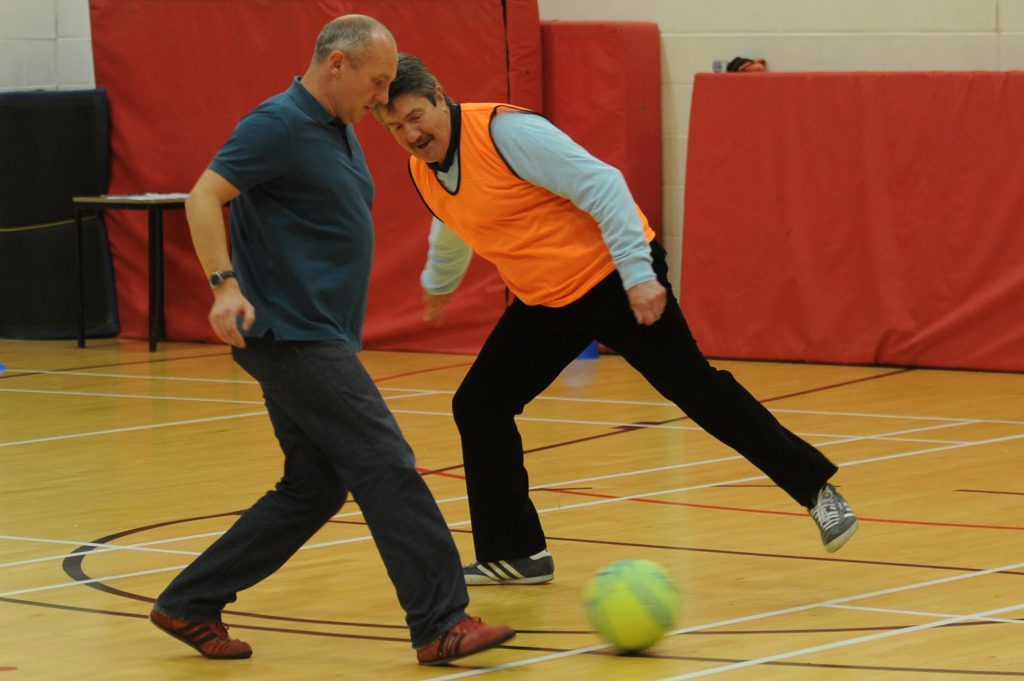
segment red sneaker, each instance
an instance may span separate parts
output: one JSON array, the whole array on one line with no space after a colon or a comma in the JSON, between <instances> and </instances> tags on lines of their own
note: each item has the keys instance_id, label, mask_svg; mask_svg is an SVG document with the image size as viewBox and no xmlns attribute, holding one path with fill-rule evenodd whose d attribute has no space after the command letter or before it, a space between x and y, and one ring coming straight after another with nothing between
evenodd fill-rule
<instances>
[{"instance_id":1,"label":"red sneaker","mask_svg":"<svg viewBox=\"0 0 1024 681\"><path fill-rule=\"evenodd\" d=\"M155 626L192 647L204 656L211 659L242 659L251 657L252 649L247 643L229 637L226 625L218 621L195 622L173 618L152 610L148 618Z\"/></svg>"},{"instance_id":2,"label":"red sneaker","mask_svg":"<svg viewBox=\"0 0 1024 681\"><path fill-rule=\"evenodd\" d=\"M439 665L495 647L513 638L516 634L514 630L504 625L487 625L480 618L467 616L434 641L425 647L417 650L417 659L421 665Z\"/></svg>"}]
</instances>

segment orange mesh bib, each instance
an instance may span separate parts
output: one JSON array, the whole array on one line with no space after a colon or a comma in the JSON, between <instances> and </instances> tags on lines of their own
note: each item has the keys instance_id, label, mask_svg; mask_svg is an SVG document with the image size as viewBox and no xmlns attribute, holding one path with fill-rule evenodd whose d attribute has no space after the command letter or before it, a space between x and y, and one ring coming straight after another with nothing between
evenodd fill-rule
<instances>
[{"instance_id":1,"label":"orange mesh bib","mask_svg":"<svg viewBox=\"0 0 1024 681\"><path fill-rule=\"evenodd\" d=\"M519 109L505 104L463 104L461 108L461 140L459 150L459 185L454 193L446 189L426 163L414 157L410 158L410 173L421 196L433 213L465 241L476 253L494 264L511 292L526 304L562 307L578 299L615 269L596 221L570 201L520 178L510 169L496 148L490 133L490 123L498 108ZM637 208L649 242L654 236L643 213Z\"/></svg>"}]
</instances>

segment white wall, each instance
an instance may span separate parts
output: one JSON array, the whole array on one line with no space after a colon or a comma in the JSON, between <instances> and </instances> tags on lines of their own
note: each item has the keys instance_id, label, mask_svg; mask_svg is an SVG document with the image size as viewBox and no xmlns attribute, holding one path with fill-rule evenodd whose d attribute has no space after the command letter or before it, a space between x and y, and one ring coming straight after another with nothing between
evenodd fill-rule
<instances>
[{"instance_id":1,"label":"white wall","mask_svg":"<svg viewBox=\"0 0 1024 681\"><path fill-rule=\"evenodd\" d=\"M656 22L661 30L663 121L664 239L674 280L678 283L683 225L683 193L690 101L695 73L712 71L712 62L737 56L766 58L770 71L939 70L1007 70L1024 68L1024 0L688 0L538 0L541 20L608 20Z\"/></svg>"},{"instance_id":2,"label":"white wall","mask_svg":"<svg viewBox=\"0 0 1024 681\"><path fill-rule=\"evenodd\" d=\"M0 91L51 90L65 90L91 88L95 85L91 47L88 0L0 0Z\"/></svg>"},{"instance_id":3,"label":"white wall","mask_svg":"<svg viewBox=\"0 0 1024 681\"><path fill-rule=\"evenodd\" d=\"M662 36L662 65L664 196L664 238L674 279L678 282L683 224L683 188L690 100L695 72L710 71L712 62L739 56L766 58L771 71L846 70L1000 70L1024 68L1024 0L628 0L538 0L541 20L599 20L650 21L659 24ZM0 91L93 88L94 84L87 0L0 0Z\"/></svg>"}]
</instances>

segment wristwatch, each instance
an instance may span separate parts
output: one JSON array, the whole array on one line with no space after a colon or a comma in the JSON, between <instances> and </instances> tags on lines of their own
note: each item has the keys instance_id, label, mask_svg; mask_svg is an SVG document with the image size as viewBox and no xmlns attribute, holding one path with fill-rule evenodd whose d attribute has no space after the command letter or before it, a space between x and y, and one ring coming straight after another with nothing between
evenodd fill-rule
<instances>
[{"instance_id":1,"label":"wristwatch","mask_svg":"<svg viewBox=\"0 0 1024 681\"><path fill-rule=\"evenodd\" d=\"M209 282L211 287L215 288L224 281L231 278L236 278L235 272L231 270L226 270L222 271L218 271L212 272L209 278Z\"/></svg>"}]
</instances>

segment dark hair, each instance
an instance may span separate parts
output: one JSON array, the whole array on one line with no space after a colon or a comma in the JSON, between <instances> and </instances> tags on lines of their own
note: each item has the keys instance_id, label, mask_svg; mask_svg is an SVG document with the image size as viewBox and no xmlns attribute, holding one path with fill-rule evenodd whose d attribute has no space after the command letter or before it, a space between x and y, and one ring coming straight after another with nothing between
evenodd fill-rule
<instances>
[{"instance_id":1,"label":"dark hair","mask_svg":"<svg viewBox=\"0 0 1024 681\"><path fill-rule=\"evenodd\" d=\"M337 18L327 23L318 35L312 61L322 64L334 50L343 51L355 66L359 65L375 34L380 33L392 39L393 37L388 29L374 18L359 14L349 14Z\"/></svg>"},{"instance_id":2,"label":"dark hair","mask_svg":"<svg viewBox=\"0 0 1024 681\"><path fill-rule=\"evenodd\" d=\"M410 95L426 97L432 104L437 105L436 91L439 84L436 78L419 58L407 53L400 53L398 58L397 73L389 87L388 98L388 110L391 110L391 102L404 95ZM450 103L450 99L445 95L446 101Z\"/></svg>"}]
</instances>

